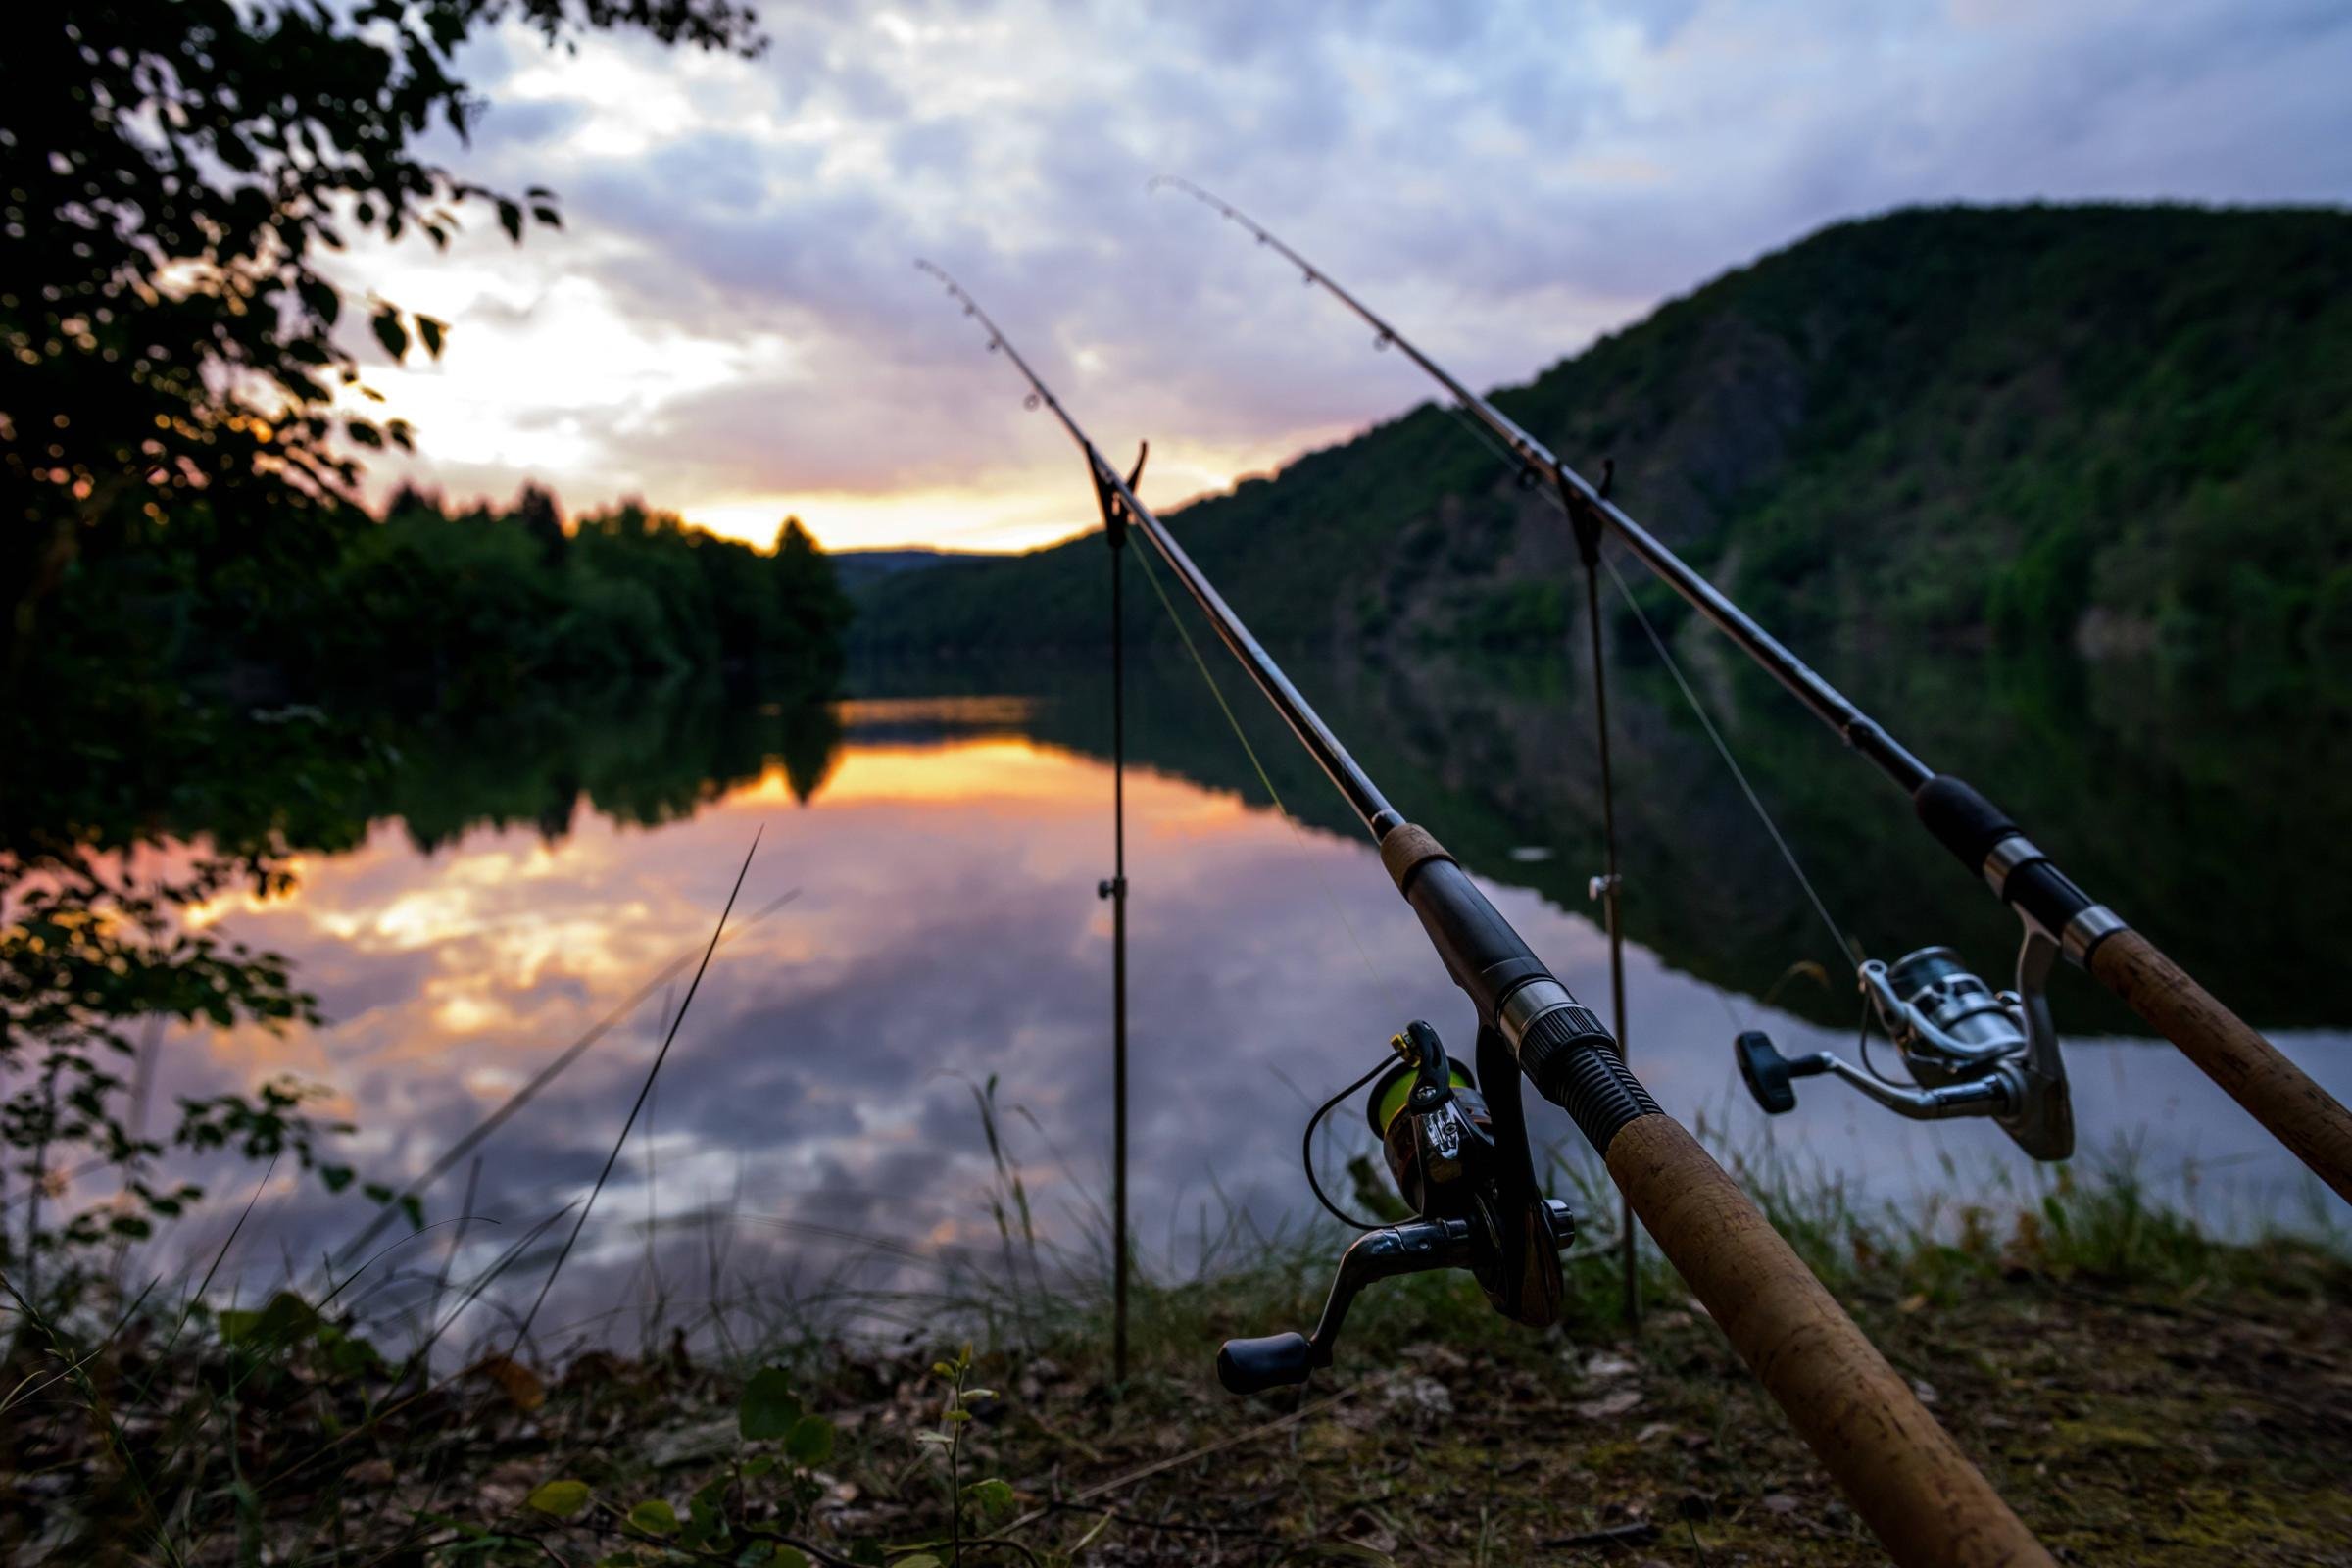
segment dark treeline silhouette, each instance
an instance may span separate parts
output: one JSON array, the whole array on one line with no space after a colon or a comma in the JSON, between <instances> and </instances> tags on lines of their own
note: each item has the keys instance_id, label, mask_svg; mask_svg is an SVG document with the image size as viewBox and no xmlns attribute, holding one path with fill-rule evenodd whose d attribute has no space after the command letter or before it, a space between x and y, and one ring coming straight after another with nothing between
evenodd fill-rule
<instances>
[{"instance_id":1,"label":"dark treeline silhouette","mask_svg":"<svg viewBox=\"0 0 2352 1568\"><path fill-rule=\"evenodd\" d=\"M791 693L821 690L839 673L839 635L850 613L828 561L796 518L786 518L769 553L688 527L678 517L634 501L583 515L567 531L552 497L533 485L506 512L479 505L455 512L411 488L396 492L382 524L354 530L329 565L242 641L238 654L252 665L276 670L292 684L458 704L510 701L549 686L714 672Z\"/></svg>"}]
</instances>

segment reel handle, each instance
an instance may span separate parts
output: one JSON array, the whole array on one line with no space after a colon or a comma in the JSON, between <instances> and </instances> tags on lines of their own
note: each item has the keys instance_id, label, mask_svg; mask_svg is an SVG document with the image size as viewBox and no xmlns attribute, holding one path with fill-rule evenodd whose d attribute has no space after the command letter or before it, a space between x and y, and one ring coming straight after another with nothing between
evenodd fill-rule
<instances>
[{"instance_id":1,"label":"reel handle","mask_svg":"<svg viewBox=\"0 0 2352 1568\"><path fill-rule=\"evenodd\" d=\"M1317 1366L1330 1364L1328 1349L1319 1358L1310 1340L1295 1331L1265 1337L1228 1340L1220 1348L1215 1362L1219 1383L1230 1394L1245 1396L1265 1392L1274 1388L1303 1384Z\"/></svg>"},{"instance_id":2,"label":"reel handle","mask_svg":"<svg viewBox=\"0 0 2352 1568\"><path fill-rule=\"evenodd\" d=\"M1334 1348L1353 1300L1364 1288L1378 1280L1449 1268L1476 1268L1491 1258L1494 1247L1470 1220L1448 1219L1412 1222L1362 1233L1341 1257L1322 1315L1310 1337L1294 1332L1226 1341L1215 1361L1219 1383L1230 1393L1243 1396L1304 1383L1313 1370L1332 1365ZM1573 1245L1576 1216L1566 1200L1539 1198L1542 1236L1555 1253Z\"/></svg>"},{"instance_id":3,"label":"reel handle","mask_svg":"<svg viewBox=\"0 0 2352 1568\"><path fill-rule=\"evenodd\" d=\"M1735 1040L1735 1055L1743 1081L1760 1107L1769 1114L1782 1114L1794 1109L1796 1102L1791 1079L1812 1076L1830 1069L1827 1057L1817 1054L1790 1060L1780 1054L1766 1032L1751 1030L1740 1033Z\"/></svg>"}]
</instances>

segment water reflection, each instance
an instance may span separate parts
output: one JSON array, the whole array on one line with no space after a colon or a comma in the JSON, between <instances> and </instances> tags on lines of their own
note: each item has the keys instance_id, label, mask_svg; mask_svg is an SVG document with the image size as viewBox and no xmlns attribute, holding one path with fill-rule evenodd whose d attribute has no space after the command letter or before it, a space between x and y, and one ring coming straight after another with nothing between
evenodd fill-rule
<instances>
[{"instance_id":1,"label":"water reflection","mask_svg":"<svg viewBox=\"0 0 2352 1568\"><path fill-rule=\"evenodd\" d=\"M801 897L732 941L715 963L546 1320L558 1329L628 1298L645 1262L699 1278L709 1260L696 1216L726 1214L730 1278L909 1282L944 1249L992 1257L999 1240L983 1195L994 1174L973 1093L994 1077L1040 1223L1061 1240L1083 1237L1104 1188L1108 1095L1108 797L1100 687L1065 671L1049 691L867 696L821 713L623 714L591 748L553 758L529 736L457 760L416 744L387 810L345 853L310 856L292 897L213 906L207 920L292 956L334 1024L294 1038L216 1034L166 1050L164 1090L184 1092L289 1068L337 1088L368 1172L414 1175L635 987L705 941L755 828L765 836L739 908ZM1130 839L1135 1210L1153 1266L1180 1267L1230 1208L1268 1228L1303 1209L1295 1151L1307 1108L1372 1059L1400 1021L1424 1015L1466 1050L1471 1020L1371 852L1278 735L1237 702L1296 823L1275 812L1206 694L1148 664L1131 706ZM1767 1026L1788 1053L1852 1045L1844 995L1767 1009L1754 994L1824 942L1696 737L1638 692L1627 708L1631 954L1635 1061L1664 1107L1751 1155L1834 1175L1884 1200L1987 1184L2031 1192L2036 1172L1984 1123L1921 1131L1818 1086L1792 1116L1765 1125L1736 1087L1728 1044L1736 1028ZM1303 681L1404 808L1438 826L1504 912L1581 996L1605 997L1604 948L1580 900L1593 851L1572 671L1479 684L1475 703L1418 677L1321 671ZM2316 1185L2175 1052L2142 1042L2083 1038L2086 987L2061 998L2084 1151L2132 1142L2147 1172L2218 1225L2298 1218ZM1957 934L1994 963L2010 938L1945 867L1848 805L1833 766L1784 762L1784 738L1757 724L1734 729L1807 855L1830 842L1824 897L1875 945ZM473 1267L593 1183L674 1005L674 986L586 1054L482 1150ZM356 1211L280 1180L249 1278L341 1243ZM2336 1029L2288 1029L2274 1038L2337 1095L2352 1094L2352 1053ZM2274 1006L2290 1019L2335 1005L2336 975ZM1332 1162L1370 1144L1357 1121L1337 1117ZM1566 1119L1538 1104L1532 1130L1573 1149ZM458 1207L463 1171L427 1195L435 1218Z\"/></svg>"}]
</instances>

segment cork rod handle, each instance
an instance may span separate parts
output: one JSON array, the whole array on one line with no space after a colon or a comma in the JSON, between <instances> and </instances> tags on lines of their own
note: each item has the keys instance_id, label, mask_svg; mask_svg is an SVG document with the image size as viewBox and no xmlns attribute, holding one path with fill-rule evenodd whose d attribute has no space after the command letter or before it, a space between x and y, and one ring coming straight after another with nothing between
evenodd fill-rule
<instances>
[{"instance_id":1,"label":"cork rod handle","mask_svg":"<svg viewBox=\"0 0 2352 1568\"><path fill-rule=\"evenodd\" d=\"M1654 1112L1626 1123L1604 1152L1608 1169L1662 1250L1901 1568L2003 1568L2053 1564L2053 1559L1736 1183L1678 1122Z\"/></svg>"},{"instance_id":2,"label":"cork rod handle","mask_svg":"<svg viewBox=\"0 0 2352 1568\"><path fill-rule=\"evenodd\" d=\"M2107 936L2091 949L2087 964L2090 974L2167 1038L2348 1202L2352 1202L2352 1114L2259 1034L2202 988L2138 931L2127 929Z\"/></svg>"}]
</instances>

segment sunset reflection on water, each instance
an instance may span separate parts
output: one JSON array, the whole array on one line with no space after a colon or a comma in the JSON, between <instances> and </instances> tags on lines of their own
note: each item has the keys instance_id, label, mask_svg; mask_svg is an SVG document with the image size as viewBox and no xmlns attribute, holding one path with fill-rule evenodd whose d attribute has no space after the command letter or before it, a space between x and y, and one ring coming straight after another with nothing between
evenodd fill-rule
<instances>
[{"instance_id":1,"label":"sunset reflection on water","mask_svg":"<svg viewBox=\"0 0 2352 1568\"><path fill-rule=\"evenodd\" d=\"M287 1071L331 1087L333 1109L359 1124L347 1157L369 1177L405 1182L662 967L704 946L756 830L762 834L729 940L712 964L560 1293L577 1317L633 1290L649 1223L699 1256L689 1226L722 1212L738 1265L808 1281L851 1269L903 1283L945 1248L992 1256L991 1159L973 1096L992 1077L1041 1227L1060 1243L1080 1242L1107 1188L1110 920L1096 884L1110 872L1109 767L1023 733L1018 700L845 703L843 743L812 792L778 764L660 826L625 826L582 801L564 833L480 826L428 854L394 820L377 821L353 853L308 858L296 892L271 900L228 897L203 912L212 928L289 956L330 1021L324 1029L176 1037L163 1054L163 1090L185 1093ZM1369 1062L1405 1018L1425 1016L1467 1052L1471 1020L1366 842L1292 825L1266 806L1140 767L1128 775L1135 1212L1151 1266L1179 1268L1230 1208L1270 1229L1305 1209L1296 1152L1306 1110ZM1845 1178L1856 1193L1896 1201L1985 1180L2030 1193L2037 1175L1989 1125L1947 1125L1931 1139L1844 1095L1809 1092L1797 1113L1766 1127L1738 1091L1728 1045L1735 1028L1766 1025L1789 1054L1852 1042L1700 982L1637 948L1629 953L1634 1061L1664 1106L1735 1149ZM2160 1178L2202 1161L2199 1201L2227 1224L2293 1205L2296 1168L2174 1054L2135 1042L2071 1043L2085 1151L2131 1137ZM475 1211L501 1222L469 1241L469 1261L486 1259L594 1182L685 985L682 976L641 1006L484 1146ZM1604 944L1590 921L1524 889L1489 882L1492 898L1580 996L1606 998ZM270 1206L273 1240L243 1259L252 1273L342 1244L365 1212L279 1173ZM2281 1042L2342 1093L2340 1035ZM1329 1139L1333 1166L1371 1143L1356 1116L1339 1116ZM467 1173L456 1170L425 1196L430 1217L454 1213ZM1533 1131L1573 1146L1567 1121L1539 1103ZM796 888L797 899L754 925L747 916Z\"/></svg>"}]
</instances>

